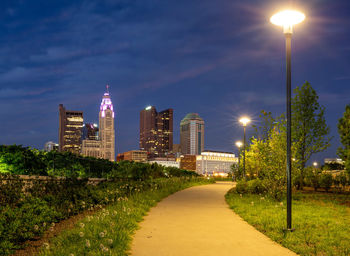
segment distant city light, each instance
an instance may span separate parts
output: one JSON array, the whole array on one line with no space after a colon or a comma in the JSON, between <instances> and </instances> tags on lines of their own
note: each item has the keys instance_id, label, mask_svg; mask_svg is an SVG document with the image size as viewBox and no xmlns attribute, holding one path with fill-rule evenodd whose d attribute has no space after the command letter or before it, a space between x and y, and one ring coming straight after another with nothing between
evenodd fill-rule
<instances>
[{"instance_id":1,"label":"distant city light","mask_svg":"<svg viewBox=\"0 0 350 256\"><path fill-rule=\"evenodd\" d=\"M148 106L144 109L146 110L150 110L152 107L153 106Z\"/></svg>"},{"instance_id":2,"label":"distant city light","mask_svg":"<svg viewBox=\"0 0 350 256\"><path fill-rule=\"evenodd\" d=\"M98 126L95 122L93 125L94 127L98 127Z\"/></svg>"}]
</instances>

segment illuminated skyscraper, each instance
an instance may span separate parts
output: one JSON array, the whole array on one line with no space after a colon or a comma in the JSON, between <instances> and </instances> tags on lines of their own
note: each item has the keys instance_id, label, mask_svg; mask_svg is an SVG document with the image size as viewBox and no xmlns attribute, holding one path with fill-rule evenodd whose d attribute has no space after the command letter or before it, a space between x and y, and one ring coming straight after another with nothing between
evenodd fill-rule
<instances>
[{"instance_id":1,"label":"illuminated skyscraper","mask_svg":"<svg viewBox=\"0 0 350 256\"><path fill-rule=\"evenodd\" d=\"M68 151L77 154L81 154L81 141L83 121L83 112L79 111L74 111L66 110L63 106L63 104L59 104L59 152Z\"/></svg>"},{"instance_id":2,"label":"illuminated skyscraper","mask_svg":"<svg viewBox=\"0 0 350 256\"><path fill-rule=\"evenodd\" d=\"M115 115L109 91L109 87L107 84L107 91L104 95L100 106L99 119L99 134L101 142L101 148L100 150L101 158L108 159L111 161L115 161L115 140L114 119Z\"/></svg>"},{"instance_id":3,"label":"illuminated skyscraper","mask_svg":"<svg viewBox=\"0 0 350 256\"><path fill-rule=\"evenodd\" d=\"M200 155L204 148L204 123L203 119L199 117L198 113L188 113L185 117L180 124L180 142L181 152L184 154L196 155Z\"/></svg>"},{"instance_id":4,"label":"illuminated skyscraper","mask_svg":"<svg viewBox=\"0 0 350 256\"><path fill-rule=\"evenodd\" d=\"M154 106L150 106L140 111L140 149L145 150L152 156L163 156L172 151L173 145L173 109L169 109L162 111L158 113Z\"/></svg>"}]
</instances>

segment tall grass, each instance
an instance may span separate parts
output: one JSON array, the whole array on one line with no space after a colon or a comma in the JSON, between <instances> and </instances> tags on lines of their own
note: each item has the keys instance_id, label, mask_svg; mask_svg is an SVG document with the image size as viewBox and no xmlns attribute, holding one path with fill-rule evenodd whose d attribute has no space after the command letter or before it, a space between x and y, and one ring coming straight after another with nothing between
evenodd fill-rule
<instances>
[{"instance_id":1,"label":"tall grass","mask_svg":"<svg viewBox=\"0 0 350 256\"><path fill-rule=\"evenodd\" d=\"M129 197L119 198L117 202L102 209L93 215L88 216L77 224L73 229L64 231L57 237L53 239L47 244L44 245L39 255L63 255L67 256L72 255L127 255L133 235L144 215L163 198L177 191L196 185L207 184L214 181L200 178L187 179L181 178L174 178L172 179L164 180L159 184L149 190L133 194Z\"/></svg>"},{"instance_id":2,"label":"tall grass","mask_svg":"<svg viewBox=\"0 0 350 256\"><path fill-rule=\"evenodd\" d=\"M298 193L294 195L292 207L292 225L295 230L294 232L284 232L283 230L286 226L286 208L285 204L262 196L251 194L245 194L241 195L231 190L226 196L226 200L230 207L232 209L245 220L252 225L275 241L301 255L333 255L341 256L350 255L350 200L349 196L332 194L306 194Z\"/></svg>"}]
</instances>

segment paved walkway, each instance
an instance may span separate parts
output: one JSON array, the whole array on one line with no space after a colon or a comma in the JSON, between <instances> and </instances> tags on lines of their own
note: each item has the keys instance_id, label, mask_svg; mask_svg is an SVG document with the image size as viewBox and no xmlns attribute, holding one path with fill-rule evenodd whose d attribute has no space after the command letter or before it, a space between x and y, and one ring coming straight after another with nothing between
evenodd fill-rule
<instances>
[{"instance_id":1,"label":"paved walkway","mask_svg":"<svg viewBox=\"0 0 350 256\"><path fill-rule=\"evenodd\" d=\"M210 255L221 256L232 255L246 256L255 255L272 256L297 255L274 242L255 229L244 221L229 208L225 201L224 195L233 185L228 182L219 182L215 184L193 187L176 193L161 201L156 207L152 208L149 214L141 224L141 228L136 233L133 241L131 253L135 256L197 256L195 255L206 256Z\"/></svg>"}]
</instances>

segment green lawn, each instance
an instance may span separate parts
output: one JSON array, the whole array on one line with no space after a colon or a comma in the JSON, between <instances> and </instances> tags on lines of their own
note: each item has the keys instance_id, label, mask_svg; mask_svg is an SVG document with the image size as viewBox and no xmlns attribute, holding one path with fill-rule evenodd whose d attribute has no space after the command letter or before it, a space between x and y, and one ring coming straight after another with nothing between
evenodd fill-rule
<instances>
[{"instance_id":1,"label":"green lawn","mask_svg":"<svg viewBox=\"0 0 350 256\"><path fill-rule=\"evenodd\" d=\"M241 195L231 191L226 196L226 200L230 207L232 209L245 220L270 238L297 253L301 255L333 255L335 256L350 255L350 195L342 195L319 193L297 193L293 195L292 214L292 226L296 231L284 233L282 229L286 227L286 209L285 202L280 202L258 195L245 194Z\"/></svg>"},{"instance_id":2,"label":"green lawn","mask_svg":"<svg viewBox=\"0 0 350 256\"><path fill-rule=\"evenodd\" d=\"M115 203L80 221L73 229L64 231L58 236L52 239L49 244L44 244L42 249L40 255L60 255L64 256L99 255L127 255L133 235L144 215L163 198L175 192L186 188L192 186L212 183L214 181L201 178L185 179L178 179L174 178L163 182L160 186L156 186L150 190L136 193L127 198L121 198Z\"/></svg>"}]
</instances>

